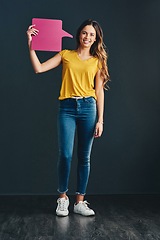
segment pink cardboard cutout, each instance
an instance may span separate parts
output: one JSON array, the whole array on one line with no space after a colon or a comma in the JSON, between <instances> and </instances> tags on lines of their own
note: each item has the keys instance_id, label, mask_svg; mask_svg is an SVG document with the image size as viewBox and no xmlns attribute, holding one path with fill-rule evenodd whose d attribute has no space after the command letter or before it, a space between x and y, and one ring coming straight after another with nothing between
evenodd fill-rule
<instances>
[{"instance_id":1,"label":"pink cardboard cutout","mask_svg":"<svg viewBox=\"0 0 160 240\"><path fill-rule=\"evenodd\" d=\"M62 20L45 19L37 18L33 18L32 20L32 24L34 24L36 29L40 30L37 36L33 36L32 40L32 44L31 48L34 50L47 51L56 51L58 52L62 50L62 37L68 37L73 38L73 36L62 29Z\"/></svg>"}]
</instances>

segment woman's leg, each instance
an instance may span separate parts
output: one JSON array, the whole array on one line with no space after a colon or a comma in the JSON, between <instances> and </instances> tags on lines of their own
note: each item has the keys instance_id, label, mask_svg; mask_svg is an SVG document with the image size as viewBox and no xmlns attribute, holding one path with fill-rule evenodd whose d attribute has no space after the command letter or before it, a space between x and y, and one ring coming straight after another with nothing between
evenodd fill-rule
<instances>
[{"instance_id":1,"label":"woman's leg","mask_svg":"<svg viewBox=\"0 0 160 240\"><path fill-rule=\"evenodd\" d=\"M77 177L77 202L82 201L83 201L87 186L90 172L90 158L94 135L96 120L97 113L96 112L96 103L95 99L91 98L85 98L81 105L81 110L79 116L77 120L77 125L78 145L78 156Z\"/></svg>"},{"instance_id":2,"label":"woman's leg","mask_svg":"<svg viewBox=\"0 0 160 240\"><path fill-rule=\"evenodd\" d=\"M60 197L65 197L66 193L68 190L68 184L70 172L71 163L73 150L74 141L76 124L75 117L72 110L70 108L69 111L64 101L59 111L58 124L58 129L59 149L59 159L57 167L58 167L58 192L60 193Z\"/></svg>"}]
</instances>

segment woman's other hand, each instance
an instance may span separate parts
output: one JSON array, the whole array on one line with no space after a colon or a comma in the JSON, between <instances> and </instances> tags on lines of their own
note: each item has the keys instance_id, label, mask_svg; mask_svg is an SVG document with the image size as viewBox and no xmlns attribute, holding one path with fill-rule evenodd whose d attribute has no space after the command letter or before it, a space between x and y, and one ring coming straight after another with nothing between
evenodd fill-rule
<instances>
[{"instance_id":1,"label":"woman's other hand","mask_svg":"<svg viewBox=\"0 0 160 240\"><path fill-rule=\"evenodd\" d=\"M96 138L101 136L103 131L103 123L99 122L97 122L95 129L94 137Z\"/></svg>"}]
</instances>

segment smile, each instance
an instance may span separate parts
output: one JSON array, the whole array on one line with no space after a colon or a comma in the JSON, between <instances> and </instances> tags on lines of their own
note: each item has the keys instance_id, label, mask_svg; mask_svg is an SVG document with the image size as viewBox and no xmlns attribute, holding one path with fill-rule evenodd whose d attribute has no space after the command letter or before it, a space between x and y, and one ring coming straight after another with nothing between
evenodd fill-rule
<instances>
[{"instance_id":1,"label":"smile","mask_svg":"<svg viewBox=\"0 0 160 240\"><path fill-rule=\"evenodd\" d=\"M92 42L89 40L83 40L83 43L88 44Z\"/></svg>"}]
</instances>

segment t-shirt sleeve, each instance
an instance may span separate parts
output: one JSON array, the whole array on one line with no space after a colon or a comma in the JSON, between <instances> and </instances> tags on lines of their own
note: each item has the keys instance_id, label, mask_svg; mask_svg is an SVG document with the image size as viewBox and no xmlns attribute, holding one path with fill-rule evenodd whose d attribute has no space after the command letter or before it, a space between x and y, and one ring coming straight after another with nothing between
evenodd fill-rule
<instances>
[{"instance_id":1,"label":"t-shirt sleeve","mask_svg":"<svg viewBox=\"0 0 160 240\"><path fill-rule=\"evenodd\" d=\"M98 70L101 70L102 68L102 62L100 61L98 61Z\"/></svg>"},{"instance_id":2,"label":"t-shirt sleeve","mask_svg":"<svg viewBox=\"0 0 160 240\"><path fill-rule=\"evenodd\" d=\"M63 50L59 52L59 53L63 59L65 52L66 54L67 50Z\"/></svg>"}]
</instances>

